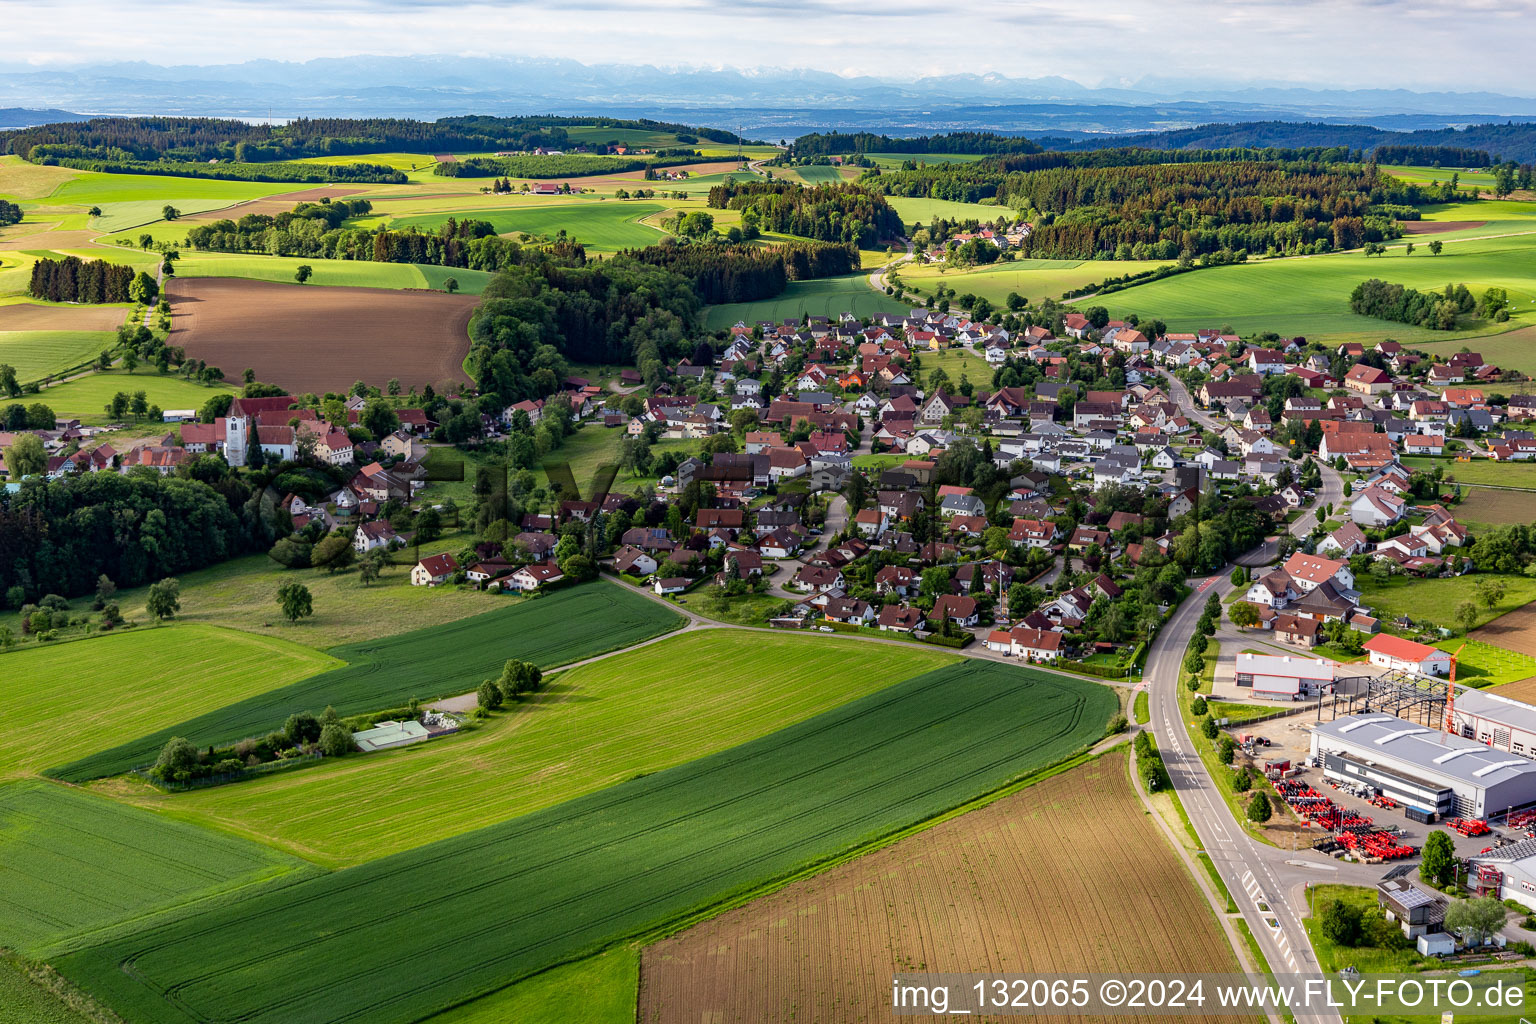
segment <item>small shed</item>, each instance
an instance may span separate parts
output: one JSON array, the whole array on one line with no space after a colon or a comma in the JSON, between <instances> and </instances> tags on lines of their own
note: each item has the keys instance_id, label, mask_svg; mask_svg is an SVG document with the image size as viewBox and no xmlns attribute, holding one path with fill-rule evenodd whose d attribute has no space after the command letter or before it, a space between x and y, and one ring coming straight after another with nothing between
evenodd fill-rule
<instances>
[{"instance_id":1,"label":"small shed","mask_svg":"<svg viewBox=\"0 0 1536 1024\"><path fill-rule=\"evenodd\" d=\"M1453 955L1455 951L1455 940L1452 934L1445 932L1424 933L1417 937L1416 943L1419 953L1426 956L1446 956Z\"/></svg>"}]
</instances>

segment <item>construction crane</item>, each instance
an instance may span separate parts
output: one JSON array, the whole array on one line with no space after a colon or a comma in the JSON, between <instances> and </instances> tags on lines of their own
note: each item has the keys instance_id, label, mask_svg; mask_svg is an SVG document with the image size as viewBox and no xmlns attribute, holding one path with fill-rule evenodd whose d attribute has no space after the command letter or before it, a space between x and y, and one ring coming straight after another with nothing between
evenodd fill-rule
<instances>
[{"instance_id":1,"label":"construction crane","mask_svg":"<svg viewBox=\"0 0 1536 1024\"><path fill-rule=\"evenodd\" d=\"M1465 641L1462 646L1451 655L1450 671L1447 684L1445 715L1442 731L1443 736L1447 734L1459 734L1454 719L1454 691L1457 665L1459 656L1466 645Z\"/></svg>"}]
</instances>

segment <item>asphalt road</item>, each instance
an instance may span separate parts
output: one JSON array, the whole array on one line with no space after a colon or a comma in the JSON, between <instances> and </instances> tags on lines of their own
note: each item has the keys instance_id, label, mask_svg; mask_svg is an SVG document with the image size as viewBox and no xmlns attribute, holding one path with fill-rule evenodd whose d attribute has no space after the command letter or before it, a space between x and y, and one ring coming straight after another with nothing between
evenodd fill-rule
<instances>
[{"instance_id":1,"label":"asphalt road","mask_svg":"<svg viewBox=\"0 0 1536 1024\"><path fill-rule=\"evenodd\" d=\"M1173 783L1197 833L1275 973L1312 973L1321 971L1301 922L1307 908L1307 886L1312 883L1375 884L1384 868L1338 862L1311 851L1280 850L1252 838L1230 812L1199 757L1195 742L1184 725L1177 694L1184 652L1210 593L1224 600L1235 589L1226 570L1219 574L1195 582L1195 592L1176 612L1151 645L1146 665L1151 721ZM1324 465L1315 509L1342 500L1342 478ZM1186 388L1170 376L1170 394L1190 418L1209 427L1217 422L1195 407ZM1290 526L1290 533L1299 537L1309 533L1318 520L1311 510ZM1337 1011L1321 1011L1298 1019L1341 1023Z\"/></svg>"}]
</instances>

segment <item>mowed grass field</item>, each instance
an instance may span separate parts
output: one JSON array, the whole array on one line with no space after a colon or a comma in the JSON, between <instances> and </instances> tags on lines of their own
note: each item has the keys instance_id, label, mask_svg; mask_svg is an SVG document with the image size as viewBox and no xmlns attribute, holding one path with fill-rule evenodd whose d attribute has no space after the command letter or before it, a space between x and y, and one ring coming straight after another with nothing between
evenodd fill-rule
<instances>
[{"instance_id":1,"label":"mowed grass field","mask_svg":"<svg viewBox=\"0 0 1536 1024\"><path fill-rule=\"evenodd\" d=\"M0 362L7 363L16 369L18 379L27 382L54 375L92 360L103 350L115 345L115 333L111 331L0 331Z\"/></svg>"},{"instance_id":2,"label":"mowed grass field","mask_svg":"<svg viewBox=\"0 0 1536 1024\"><path fill-rule=\"evenodd\" d=\"M239 390L227 384L207 386L172 375L159 375L151 365L146 373L142 364L138 372L131 374L123 372L94 373L52 386L42 391L37 399L46 403L60 415L96 420L106 420L105 407L119 390L132 396L138 390L145 390L148 402L164 410L198 408L212 396L222 393L236 394ZM166 424L163 429L168 433L176 429L175 424Z\"/></svg>"},{"instance_id":3,"label":"mowed grass field","mask_svg":"<svg viewBox=\"0 0 1536 1024\"><path fill-rule=\"evenodd\" d=\"M441 290L443 281L450 276L458 281L460 294L479 295L494 275L489 272L464 269L431 267L406 264L221 253L186 252L176 265L177 276L182 278L215 277L243 278L287 284L295 283L294 275L300 265L309 265L314 273L306 286L344 286L389 289L426 289Z\"/></svg>"},{"instance_id":4,"label":"mowed grass field","mask_svg":"<svg viewBox=\"0 0 1536 1024\"><path fill-rule=\"evenodd\" d=\"M146 804L266 842L327 866L343 866L375 859L527 813L733 746L957 659L941 652L814 637L709 630L684 634L561 673L531 699L518 704L468 735L391 752L328 763L313 769L169 797L151 796Z\"/></svg>"},{"instance_id":5,"label":"mowed grass field","mask_svg":"<svg viewBox=\"0 0 1536 1024\"><path fill-rule=\"evenodd\" d=\"M997 308L1006 309L1007 295L1015 292L1035 304L1048 297L1059 297L1068 290L1100 283L1107 278L1148 271L1164 265L1166 261L1127 261L1099 260L1083 261L1028 259L990 265L971 270L950 270L942 264L904 265L897 273L901 280L926 295L932 295L940 282L960 294L971 293L988 300Z\"/></svg>"},{"instance_id":6,"label":"mowed grass field","mask_svg":"<svg viewBox=\"0 0 1536 1024\"><path fill-rule=\"evenodd\" d=\"M594 202L547 206L526 206L501 209L470 209L441 213L412 215L393 219L390 226L398 228L417 227L425 230L436 228L450 218L483 220L491 223L499 234L515 232L552 237L562 229L586 247L599 251L610 251L653 244L666 236L661 232L639 222L641 218L663 211L666 207L658 203L609 200L601 203Z\"/></svg>"},{"instance_id":7,"label":"mowed grass field","mask_svg":"<svg viewBox=\"0 0 1536 1024\"><path fill-rule=\"evenodd\" d=\"M351 1017L377 1024L404 1024L536 974L923 820L1080 750L1100 737L1119 702L1107 687L969 658L733 748L458 837L228 904L56 959L59 971L125 1017L143 1023L238 1018L248 1024L294 1024Z\"/></svg>"},{"instance_id":8,"label":"mowed grass field","mask_svg":"<svg viewBox=\"0 0 1536 1024\"><path fill-rule=\"evenodd\" d=\"M863 275L849 275L844 277L826 278L791 283L781 296L756 302L727 304L705 307L705 327L709 330L727 329L741 319L750 325L759 320L781 321L788 318L802 318L807 315L823 315L835 318L847 310L862 318L881 312L906 312L912 308L868 287L868 278Z\"/></svg>"},{"instance_id":9,"label":"mowed grass field","mask_svg":"<svg viewBox=\"0 0 1536 1024\"><path fill-rule=\"evenodd\" d=\"M68 787L32 781L0 786L0 906L0 946L24 951L151 911L294 870L302 863L254 843L171 820Z\"/></svg>"},{"instance_id":10,"label":"mowed grass field","mask_svg":"<svg viewBox=\"0 0 1536 1024\"><path fill-rule=\"evenodd\" d=\"M1111 293L1098 300L1114 317L1134 313L1161 319L1175 332L1228 323L1240 334L1269 330L1316 339L1374 341L1388 336L1413 345L1438 342L1459 346L1475 336L1504 333L1530 324L1536 313L1536 218L1532 216L1518 220L1520 234L1482 238L1435 236L1415 239L1416 253L1406 256L1403 240L1391 244L1386 256L1368 258L1357 252L1272 260L1195 271ZM1515 318L1505 325L1486 322L1459 332L1443 332L1357 315L1349 310L1349 296L1354 287L1370 277L1420 289L1442 289L1448 282L1464 283L1477 295L1491 285L1507 289ZM1435 237L1444 240L1443 254L1433 257L1424 246ZM1512 367L1536 370L1536 359L1528 356ZM1490 224L1486 233L1499 233Z\"/></svg>"},{"instance_id":11,"label":"mowed grass field","mask_svg":"<svg viewBox=\"0 0 1536 1024\"><path fill-rule=\"evenodd\" d=\"M941 218L952 221L964 221L975 220L992 224L1000 216L1012 221L1016 216L1010 207L967 203L936 199L892 196L887 198L888 203L898 214L910 233L916 224L930 225L937 219Z\"/></svg>"},{"instance_id":12,"label":"mowed grass field","mask_svg":"<svg viewBox=\"0 0 1536 1024\"><path fill-rule=\"evenodd\" d=\"M6 679L6 742L0 745L0 779L38 772L252 696L289 685L341 664L334 658L289 642L205 626L179 626L171 628L144 628L78 641L22 649L0 654L0 678Z\"/></svg>"},{"instance_id":13,"label":"mowed grass field","mask_svg":"<svg viewBox=\"0 0 1536 1024\"><path fill-rule=\"evenodd\" d=\"M151 762L169 737L184 736L200 746L230 742L279 728L291 713L308 710L317 714L332 705L342 716L399 706L414 698L424 701L472 692L485 677L498 678L505 660L517 658L548 668L622 647L665 633L681 624L682 618L662 605L612 583L594 581L451 623L332 649L331 655L347 664L277 689L269 687L241 700L227 700L201 716L188 715L110 749L96 743L91 754L50 773L74 783L114 774Z\"/></svg>"},{"instance_id":14,"label":"mowed grass field","mask_svg":"<svg viewBox=\"0 0 1536 1024\"><path fill-rule=\"evenodd\" d=\"M1455 625L1454 612L1461 602L1471 600L1477 605L1478 617L1472 624L1474 628L1536 600L1536 580L1518 575L1500 575L1496 577L1505 588L1505 596L1490 610L1477 599L1476 583L1485 574L1472 574L1459 577L1424 580L1395 576L1383 584L1368 576L1356 582L1362 594L1362 603L1373 609L1373 614L1384 622L1404 614L1416 622L1426 621L1445 626Z\"/></svg>"},{"instance_id":15,"label":"mowed grass field","mask_svg":"<svg viewBox=\"0 0 1536 1024\"><path fill-rule=\"evenodd\" d=\"M1236 959L1207 901L1136 795L1123 748L742 906L645 949L638 1004L642 1024L735 1024L806 1019L826 1024L854 1024L891 1017L891 976L897 972L1018 973L1237 971ZM1113 886L1104 883L1130 863L1136 867Z\"/></svg>"},{"instance_id":16,"label":"mowed grass field","mask_svg":"<svg viewBox=\"0 0 1536 1024\"><path fill-rule=\"evenodd\" d=\"M1501 525L1528 524L1536 520L1536 508L1531 495L1520 491L1471 486L1463 489L1463 499L1452 508L1457 519L1475 530Z\"/></svg>"}]
</instances>

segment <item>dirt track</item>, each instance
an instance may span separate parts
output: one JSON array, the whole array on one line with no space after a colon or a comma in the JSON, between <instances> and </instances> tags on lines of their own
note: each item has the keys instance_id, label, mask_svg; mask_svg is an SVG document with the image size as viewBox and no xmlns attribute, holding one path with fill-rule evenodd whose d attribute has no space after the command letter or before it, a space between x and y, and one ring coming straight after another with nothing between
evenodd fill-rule
<instances>
[{"instance_id":1,"label":"dirt track","mask_svg":"<svg viewBox=\"0 0 1536 1024\"><path fill-rule=\"evenodd\" d=\"M226 278L177 278L167 285L174 323L170 344L184 346L188 356L221 368L229 379L236 379L245 368L254 368L258 380L287 387L292 393L342 391L358 379L380 387L397 377L406 387L465 380L461 364L468 351L467 325L478 298L425 291L396 291L367 288L305 286Z\"/></svg>"},{"instance_id":2,"label":"dirt track","mask_svg":"<svg viewBox=\"0 0 1536 1024\"><path fill-rule=\"evenodd\" d=\"M642 959L639 1010L641 1024L674 1024L812 1021L833 1024L890 1020L891 974L900 971L953 972L1234 971L1231 952L1205 900L1133 792L1121 751L748 904L646 949Z\"/></svg>"}]
</instances>

